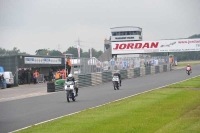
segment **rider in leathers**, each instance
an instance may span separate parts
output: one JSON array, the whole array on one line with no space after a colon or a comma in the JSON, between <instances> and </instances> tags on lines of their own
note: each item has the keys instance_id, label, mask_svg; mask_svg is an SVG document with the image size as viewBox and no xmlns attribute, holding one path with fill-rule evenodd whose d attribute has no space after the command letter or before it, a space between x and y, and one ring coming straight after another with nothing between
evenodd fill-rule
<instances>
[{"instance_id":1,"label":"rider in leathers","mask_svg":"<svg viewBox=\"0 0 200 133\"><path fill-rule=\"evenodd\" d=\"M116 71L113 75L114 76L118 76L120 83L120 87L121 85L121 76L119 72L120 71Z\"/></svg>"},{"instance_id":2,"label":"rider in leathers","mask_svg":"<svg viewBox=\"0 0 200 133\"><path fill-rule=\"evenodd\" d=\"M189 63L186 67L186 71L188 66L189 68L190 66L190 70L188 70L192 72L192 68L190 64Z\"/></svg>"},{"instance_id":3,"label":"rider in leathers","mask_svg":"<svg viewBox=\"0 0 200 133\"><path fill-rule=\"evenodd\" d=\"M69 74L67 78L67 81L73 81L74 85L75 85L75 78L71 75L73 74ZM75 89L76 95L74 96L78 96L78 87L73 88Z\"/></svg>"}]
</instances>

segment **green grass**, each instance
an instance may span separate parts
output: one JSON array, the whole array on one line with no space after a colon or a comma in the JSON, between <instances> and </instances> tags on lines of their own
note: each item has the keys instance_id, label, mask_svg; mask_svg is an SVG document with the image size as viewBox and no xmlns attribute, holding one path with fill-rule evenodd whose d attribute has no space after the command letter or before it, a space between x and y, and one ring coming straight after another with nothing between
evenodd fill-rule
<instances>
[{"instance_id":1,"label":"green grass","mask_svg":"<svg viewBox=\"0 0 200 133\"><path fill-rule=\"evenodd\" d=\"M190 64L192 66L199 64L200 64L200 60L195 60L197 61L186 61L178 62L178 66L174 66L174 67L187 66L185 65Z\"/></svg>"},{"instance_id":2,"label":"green grass","mask_svg":"<svg viewBox=\"0 0 200 133\"><path fill-rule=\"evenodd\" d=\"M65 117L43 124L37 126L33 126L27 129L20 131L19 133L80 133L199 133L200 131L200 76L187 81L149 92L132 97L119 101L108 104L107 105L92 109L87 109L78 114Z\"/></svg>"}]
</instances>

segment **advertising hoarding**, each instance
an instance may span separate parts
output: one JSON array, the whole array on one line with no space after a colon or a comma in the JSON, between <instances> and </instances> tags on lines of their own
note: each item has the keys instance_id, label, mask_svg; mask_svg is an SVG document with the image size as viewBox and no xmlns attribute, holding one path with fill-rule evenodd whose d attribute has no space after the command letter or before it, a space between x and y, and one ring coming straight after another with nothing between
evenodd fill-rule
<instances>
[{"instance_id":1,"label":"advertising hoarding","mask_svg":"<svg viewBox=\"0 0 200 133\"><path fill-rule=\"evenodd\" d=\"M151 41L141 41L123 42L113 42L111 43L112 47L112 54L123 54L140 53L146 53L163 52L181 52L196 51L200 51L200 38L196 39L187 39L173 40L169 40Z\"/></svg>"},{"instance_id":2,"label":"advertising hoarding","mask_svg":"<svg viewBox=\"0 0 200 133\"><path fill-rule=\"evenodd\" d=\"M62 63L62 59L60 58L49 58L35 57L24 57L24 63L27 64L61 64Z\"/></svg>"}]
</instances>

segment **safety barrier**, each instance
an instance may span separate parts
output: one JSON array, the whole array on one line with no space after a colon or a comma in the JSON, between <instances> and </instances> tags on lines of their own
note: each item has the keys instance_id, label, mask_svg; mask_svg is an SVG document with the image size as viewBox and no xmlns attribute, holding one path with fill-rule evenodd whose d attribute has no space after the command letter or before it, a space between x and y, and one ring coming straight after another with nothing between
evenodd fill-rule
<instances>
[{"instance_id":1,"label":"safety barrier","mask_svg":"<svg viewBox=\"0 0 200 133\"><path fill-rule=\"evenodd\" d=\"M125 69L121 69L123 70L120 70L121 79L127 79L127 70Z\"/></svg>"},{"instance_id":2,"label":"safety barrier","mask_svg":"<svg viewBox=\"0 0 200 133\"><path fill-rule=\"evenodd\" d=\"M163 65L163 72L167 72L167 65Z\"/></svg>"},{"instance_id":3,"label":"safety barrier","mask_svg":"<svg viewBox=\"0 0 200 133\"><path fill-rule=\"evenodd\" d=\"M55 91L63 91L64 89L64 85L61 85L55 84Z\"/></svg>"},{"instance_id":4,"label":"safety barrier","mask_svg":"<svg viewBox=\"0 0 200 133\"><path fill-rule=\"evenodd\" d=\"M141 72L140 69L141 68L135 68L134 71L134 78L139 77L140 77L140 74L142 76L140 72Z\"/></svg>"},{"instance_id":5,"label":"safety barrier","mask_svg":"<svg viewBox=\"0 0 200 133\"><path fill-rule=\"evenodd\" d=\"M98 73L91 73L91 82L92 86L102 84L102 73L100 72L96 72Z\"/></svg>"},{"instance_id":6,"label":"safety barrier","mask_svg":"<svg viewBox=\"0 0 200 133\"><path fill-rule=\"evenodd\" d=\"M77 80L77 87L80 88L84 87L93 86L108 82L112 81L112 77L115 72L116 71L103 71L105 72L100 72L88 74L82 74L74 75L75 80ZM170 71L170 66L168 65L161 65L157 66L150 66L137 68L125 69L121 69L120 71L121 77L122 79L133 78L139 77L152 74L157 74L157 73ZM55 91L59 91L64 90L64 86L62 85L55 85Z\"/></svg>"},{"instance_id":7,"label":"safety barrier","mask_svg":"<svg viewBox=\"0 0 200 133\"><path fill-rule=\"evenodd\" d=\"M155 74L159 73L160 71L159 67L160 68L159 66L155 66Z\"/></svg>"},{"instance_id":8,"label":"safety barrier","mask_svg":"<svg viewBox=\"0 0 200 133\"><path fill-rule=\"evenodd\" d=\"M102 72L102 81L103 83L108 82L110 82L112 79L112 71L105 71L107 72Z\"/></svg>"},{"instance_id":9,"label":"safety barrier","mask_svg":"<svg viewBox=\"0 0 200 133\"><path fill-rule=\"evenodd\" d=\"M147 66L146 68L145 66L145 75L147 75L151 74L151 66Z\"/></svg>"},{"instance_id":10,"label":"safety barrier","mask_svg":"<svg viewBox=\"0 0 200 133\"><path fill-rule=\"evenodd\" d=\"M129 78L129 79L134 77L134 69L130 68L132 69L127 69L127 78Z\"/></svg>"},{"instance_id":11,"label":"safety barrier","mask_svg":"<svg viewBox=\"0 0 200 133\"><path fill-rule=\"evenodd\" d=\"M155 66L151 66L151 74L155 74Z\"/></svg>"}]
</instances>

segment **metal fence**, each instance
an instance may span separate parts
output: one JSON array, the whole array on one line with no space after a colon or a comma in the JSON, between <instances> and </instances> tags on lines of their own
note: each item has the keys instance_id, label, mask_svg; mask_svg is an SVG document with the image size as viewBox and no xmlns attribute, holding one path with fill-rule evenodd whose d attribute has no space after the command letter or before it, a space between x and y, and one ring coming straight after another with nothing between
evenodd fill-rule
<instances>
[{"instance_id":1,"label":"metal fence","mask_svg":"<svg viewBox=\"0 0 200 133\"><path fill-rule=\"evenodd\" d=\"M168 64L169 62L169 56L160 56L158 57L123 57L113 58L109 60L104 60L102 57L100 61L96 58L95 57L91 58L85 58L71 59L72 65L73 65L72 69L72 73L75 74L86 74L100 72L116 70L130 69L143 67L147 67L146 69L150 69L148 67L151 66L155 66Z\"/></svg>"}]
</instances>

